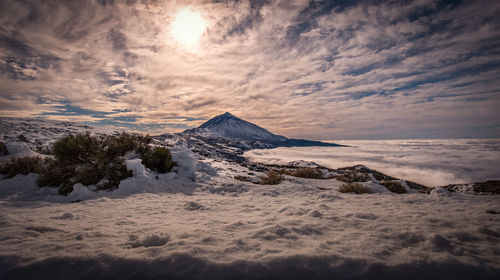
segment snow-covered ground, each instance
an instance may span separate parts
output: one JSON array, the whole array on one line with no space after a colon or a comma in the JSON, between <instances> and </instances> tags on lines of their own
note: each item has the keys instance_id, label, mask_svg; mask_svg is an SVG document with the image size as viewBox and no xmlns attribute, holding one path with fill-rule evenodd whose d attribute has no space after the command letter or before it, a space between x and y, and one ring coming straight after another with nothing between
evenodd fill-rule
<instances>
[{"instance_id":1,"label":"snow-covered ground","mask_svg":"<svg viewBox=\"0 0 500 280\"><path fill-rule=\"evenodd\" d=\"M6 144L11 155L4 156L0 155L0 160L14 156L33 155L34 148L38 146L42 147L46 147L63 136L71 134L91 132L97 134L109 134L123 132L123 130L105 126L93 127L83 124L41 119L27 119L5 118L0 118L0 141Z\"/></svg>"},{"instance_id":2,"label":"snow-covered ground","mask_svg":"<svg viewBox=\"0 0 500 280\"><path fill-rule=\"evenodd\" d=\"M336 190L341 183L334 180L318 180L291 178L277 186L268 186L237 182L221 174L208 180L208 174L200 172L198 186L194 191L153 192L117 195L112 193L77 203L12 200L5 198L0 202L0 257L2 261L1 271L6 279L22 279L31 275L57 275L61 278L83 279L95 276L127 279L150 278L168 275L181 278L236 278L315 279L335 275L341 278L379 276L402 276L408 274L412 280L423 276L468 279L483 276L492 278L500 272L500 196L454 194L435 190L431 195L415 194L398 195L389 193L357 195L340 193ZM8 187L9 181L2 181L0 188ZM215 167L227 169L220 164L213 163ZM34 179L26 176L26 185Z\"/></svg>"},{"instance_id":3,"label":"snow-covered ground","mask_svg":"<svg viewBox=\"0 0 500 280\"><path fill-rule=\"evenodd\" d=\"M179 164L174 173L159 175L146 170L138 159L127 160L127 166L135 175L122 181L118 189L111 192L94 192L81 185L75 185L73 193L65 197L54 194L54 189L36 187L37 174L18 175L11 179L0 180L0 279L245 279L425 279L497 279L500 274L500 196L450 193L439 187L427 195L419 193L395 194L372 182L363 183L374 193L360 195L339 193L338 189L343 183L336 180L305 179L288 176L278 185L262 185L236 180L235 176L259 177L263 175L244 166L216 158L209 158L192 153L181 143L171 143L174 158Z\"/></svg>"},{"instance_id":4,"label":"snow-covered ground","mask_svg":"<svg viewBox=\"0 0 500 280\"><path fill-rule=\"evenodd\" d=\"M249 159L256 162L283 164L290 161L301 160L312 161L327 167L336 168L361 164L392 176L409 180L429 186L442 186L450 184L478 182L488 180L500 180L500 139L433 139L431 140L344 140L335 142L349 147L304 147L282 148L259 150L250 150L243 155Z\"/></svg>"}]
</instances>

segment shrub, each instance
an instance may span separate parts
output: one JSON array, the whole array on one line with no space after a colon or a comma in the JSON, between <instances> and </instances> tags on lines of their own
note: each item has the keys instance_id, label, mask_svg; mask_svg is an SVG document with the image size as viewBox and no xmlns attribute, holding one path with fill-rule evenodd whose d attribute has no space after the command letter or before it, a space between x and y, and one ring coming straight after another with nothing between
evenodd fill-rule
<instances>
[{"instance_id":1,"label":"shrub","mask_svg":"<svg viewBox=\"0 0 500 280\"><path fill-rule=\"evenodd\" d=\"M48 146L45 145L45 146L39 143L35 143L37 144L32 148L31 149L36 152L43 155L51 155L52 153Z\"/></svg>"},{"instance_id":2,"label":"shrub","mask_svg":"<svg viewBox=\"0 0 500 280\"><path fill-rule=\"evenodd\" d=\"M86 186L91 185L96 185L101 190L117 188L121 180L131 177L133 173L127 169L124 163L124 158L125 154L130 152L137 153L143 158L143 162L150 168L158 172L169 172L174 164L170 153L167 149L160 147L152 149L149 145L152 140L150 136L137 136L124 133L118 135L106 136L97 136L86 134L69 135L60 139L53 145L51 152L54 157L54 159L48 168L44 169L38 181L38 186L55 186L59 187L59 193L64 195L72 192L72 186L76 183L81 183Z\"/></svg>"},{"instance_id":3,"label":"shrub","mask_svg":"<svg viewBox=\"0 0 500 280\"><path fill-rule=\"evenodd\" d=\"M317 169L309 167L305 167L301 168L298 168L290 172L288 172L286 173L292 176L304 178L321 179L323 179L322 172Z\"/></svg>"},{"instance_id":4,"label":"shrub","mask_svg":"<svg viewBox=\"0 0 500 280\"><path fill-rule=\"evenodd\" d=\"M262 177L260 183L260 184L267 185L274 185L278 184L283 180L282 175L278 172L274 170L271 170L267 172L266 176Z\"/></svg>"},{"instance_id":5,"label":"shrub","mask_svg":"<svg viewBox=\"0 0 500 280\"><path fill-rule=\"evenodd\" d=\"M500 180L488 180L488 181L476 183L473 184L473 188L474 192L479 193L483 192L484 193L489 193L500 194Z\"/></svg>"},{"instance_id":6,"label":"shrub","mask_svg":"<svg viewBox=\"0 0 500 280\"><path fill-rule=\"evenodd\" d=\"M348 184L344 184L339 188L339 192L346 193L355 193L357 194L370 193L370 192L369 188L361 184L357 183L346 183Z\"/></svg>"},{"instance_id":7,"label":"shrub","mask_svg":"<svg viewBox=\"0 0 500 280\"><path fill-rule=\"evenodd\" d=\"M102 149L101 144L98 137L88 134L81 134L65 136L54 143L53 147L52 152L54 156L57 161L63 164L84 164L89 162L92 158L96 156L97 152Z\"/></svg>"},{"instance_id":8,"label":"shrub","mask_svg":"<svg viewBox=\"0 0 500 280\"><path fill-rule=\"evenodd\" d=\"M175 163L172 159L172 155L171 155L170 151L163 147L157 147L152 150L147 150L141 154L142 162L144 165L155 172L164 173L171 171Z\"/></svg>"},{"instance_id":9,"label":"shrub","mask_svg":"<svg viewBox=\"0 0 500 280\"><path fill-rule=\"evenodd\" d=\"M79 182L87 186L99 182L102 178L102 173L98 164L97 159L100 153L102 153L104 146L104 138L90 135L89 133L84 134L69 135L62 138L55 142L50 153L54 156L54 159L48 167L42 171L40 176L37 182L40 187L49 186L59 187L59 193L65 195L71 192L74 184Z\"/></svg>"},{"instance_id":10,"label":"shrub","mask_svg":"<svg viewBox=\"0 0 500 280\"><path fill-rule=\"evenodd\" d=\"M95 185L104 177L103 174L103 170L101 170L99 164L86 164L76 169L75 175L75 181L80 183L86 186L91 185ZM104 167L105 169L105 166L101 166Z\"/></svg>"},{"instance_id":11,"label":"shrub","mask_svg":"<svg viewBox=\"0 0 500 280\"><path fill-rule=\"evenodd\" d=\"M430 194L433 188L430 188L423 185L419 184L406 180L405 181L409 188L417 191L421 193L428 194Z\"/></svg>"},{"instance_id":12,"label":"shrub","mask_svg":"<svg viewBox=\"0 0 500 280\"><path fill-rule=\"evenodd\" d=\"M72 166L56 164L55 160L52 160L46 167L41 173L37 183L39 187L52 186L58 187L62 185L66 182L69 186L70 182L71 184L70 179L74 176ZM72 184L71 189L72 191ZM60 192L61 194L61 189Z\"/></svg>"},{"instance_id":13,"label":"shrub","mask_svg":"<svg viewBox=\"0 0 500 280\"><path fill-rule=\"evenodd\" d=\"M129 152L133 151L142 154L150 150L149 144L151 143L152 139L150 136L140 136L123 133L117 136L108 136L105 140L106 151L106 155L110 157L117 156L122 156Z\"/></svg>"},{"instance_id":14,"label":"shrub","mask_svg":"<svg viewBox=\"0 0 500 280\"><path fill-rule=\"evenodd\" d=\"M18 174L28 175L30 173L40 173L43 169L43 160L39 157L27 156L22 157L13 157L6 161L0 163L0 174L6 174L5 178L11 178Z\"/></svg>"},{"instance_id":15,"label":"shrub","mask_svg":"<svg viewBox=\"0 0 500 280\"><path fill-rule=\"evenodd\" d=\"M68 182L63 183L59 188L58 191L58 193L65 196L69 194L73 191L73 185L75 184Z\"/></svg>"},{"instance_id":16,"label":"shrub","mask_svg":"<svg viewBox=\"0 0 500 280\"><path fill-rule=\"evenodd\" d=\"M406 193L407 191L399 182L395 181L383 181L381 184L387 188L390 191L394 193L403 194L401 193Z\"/></svg>"},{"instance_id":17,"label":"shrub","mask_svg":"<svg viewBox=\"0 0 500 280\"><path fill-rule=\"evenodd\" d=\"M133 171L127 169L124 163L122 158L120 162L116 162L114 166L107 166L104 170L104 176L105 180L101 181L101 183L96 185L99 190L104 190L117 188L121 181L129 177L133 177Z\"/></svg>"},{"instance_id":18,"label":"shrub","mask_svg":"<svg viewBox=\"0 0 500 280\"><path fill-rule=\"evenodd\" d=\"M131 152L139 154L148 168L157 172L169 172L175 164L172 160L172 156L166 148L160 147L153 148L149 145L153 139L148 136L137 136L124 133L112 136L97 136L86 133L66 136L56 141L48 152L51 156L44 159L37 157L12 158L8 161L0 162L0 173L7 174L8 179L18 174L27 174L31 172L41 173L37 182L40 187L48 186L59 187L59 193L65 195L71 192L75 183L80 183L86 186L95 185L101 190L117 188L122 180L132 176L133 172L127 169L124 162L125 154Z\"/></svg>"},{"instance_id":19,"label":"shrub","mask_svg":"<svg viewBox=\"0 0 500 280\"><path fill-rule=\"evenodd\" d=\"M22 134L21 134L17 136L17 139L22 142L29 142L26 137Z\"/></svg>"},{"instance_id":20,"label":"shrub","mask_svg":"<svg viewBox=\"0 0 500 280\"><path fill-rule=\"evenodd\" d=\"M358 172L349 172L351 173L346 173L334 176L333 178L340 181L347 183L360 182L364 182L369 181L369 176L366 174Z\"/></svg>"},{"instance_id":21,"label":"shrub","mask_svg":"<svg viewBox=\"0 0 500 280\"><path fill-rule=\"evenodd\" d=\"M362 165L356 165L356 166L341 168L338 170L348 170L352 172L358 172L366 174L372 174L372 175L376 180L380 181L397 180L396 178L387 175Z\"/></svg>"},{"instance_id":22,"label":"shrub","mask_svg":"<svg viewBox=\"0 0 500 280\"><path fill-rule=\"evenodd\" d=\"M0 156L7 155L9 155L9 152L6 146L3 142L0 142Z\"/></svg>"},{"instance_id":23,"label":"shrub","mask_svg":"<svg viewBox=\"0 0 500 280\"><path fill-rule=\"evenodd\" d=\"M235 178L234 179L247 182L251 182L251 178L249 176L237 175L233 177Z\"/></svg>"}]
</instances>

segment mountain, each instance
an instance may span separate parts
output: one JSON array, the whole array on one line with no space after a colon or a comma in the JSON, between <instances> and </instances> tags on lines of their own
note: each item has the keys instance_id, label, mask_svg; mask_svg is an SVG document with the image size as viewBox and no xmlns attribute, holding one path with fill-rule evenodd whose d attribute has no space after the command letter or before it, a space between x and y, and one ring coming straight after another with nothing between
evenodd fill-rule
<instances>
[{"instance_id":1,"label":"mountain","mask_svg":"<svg viewBox=\"0 0 500 280\"><path fill-rule=\"evenodd\" d=\"M197 128L187 130L183 133L192 134L200 134L206 136L224 137L225 138L247 140L252 141L275 142L287 141L287 138L282 136L276 135L263 128L239 118L227 112L217 116L209 120Z\"/></svg>"},{"instance_id":2,"label":"mountain","mask_svg":"<svg viewBox=\"0 0 500 280\"><path fill-rule=\"evenodd\" d=\"M220 137L233 140L242 140L250 143L251 146L255 146L256 141L259 148L265 147L269 148L280 147L307 146L342 146L337 144L315 141L299 139L289 139L283 136L273 134L267 130L254 124L239 118L227 112L207 121L197 128L186 130L181 134L188 135L195 135L207 138L220 138Z\"/></svg>"}]
</instances>

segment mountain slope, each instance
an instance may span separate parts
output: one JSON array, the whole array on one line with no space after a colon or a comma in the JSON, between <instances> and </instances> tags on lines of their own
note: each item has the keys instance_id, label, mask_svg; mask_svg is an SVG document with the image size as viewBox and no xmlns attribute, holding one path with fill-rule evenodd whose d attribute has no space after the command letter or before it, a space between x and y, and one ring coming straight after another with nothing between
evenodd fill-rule
<instances>
[{"instance_id":1,"label":"mountain slope","mask_svg":"<svg viewBox=\"0 0 500 280\"><path fill-rule=\"evenodd\" d=\"M248 143L251 147L256 148L294 147L295 146L343 146L337 144L315 141L299 139L289 139L283 136L276 135L263 128L239 118L227 112L209 120L197 128L186 130L181 134L188 135L194 135L206 138L217 138L222 137L231 140L242 140Z\"/></svg>"},{"instance_id":2,"label":"mountain slope","mask_svg":"<svg viewBox=\"0 0 500 280\"><path fill-rule=\"evenodd\" d=\"M183 133L192 134L199 134L208 136L225 137L225 138L238 139L254 141L277 142L285 141L288 139L282 136L276 135L263 128L239 118L227 112L224 114L214 117L197 128L187 130Z\"/></svg>"}]
</instances>

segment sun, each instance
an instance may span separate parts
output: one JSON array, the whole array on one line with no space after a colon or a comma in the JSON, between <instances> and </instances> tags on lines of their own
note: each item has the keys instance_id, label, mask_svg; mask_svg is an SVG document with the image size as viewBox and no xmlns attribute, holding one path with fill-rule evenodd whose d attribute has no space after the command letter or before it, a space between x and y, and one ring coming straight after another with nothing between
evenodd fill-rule
<instances>
[{"instance_id":1,"label":"sun","mask_svg":"<svg viewBox=\"0 0 500 280\"><path fill-rule=\"evenodd\" d=\"M200 13L196 11L191 8L184 8L178 12L171 26L171 34L177 41L181 45L191 49L197 46L201 36L206 29L206 25L205 21Z\"/></svg>"}]
</instances>

